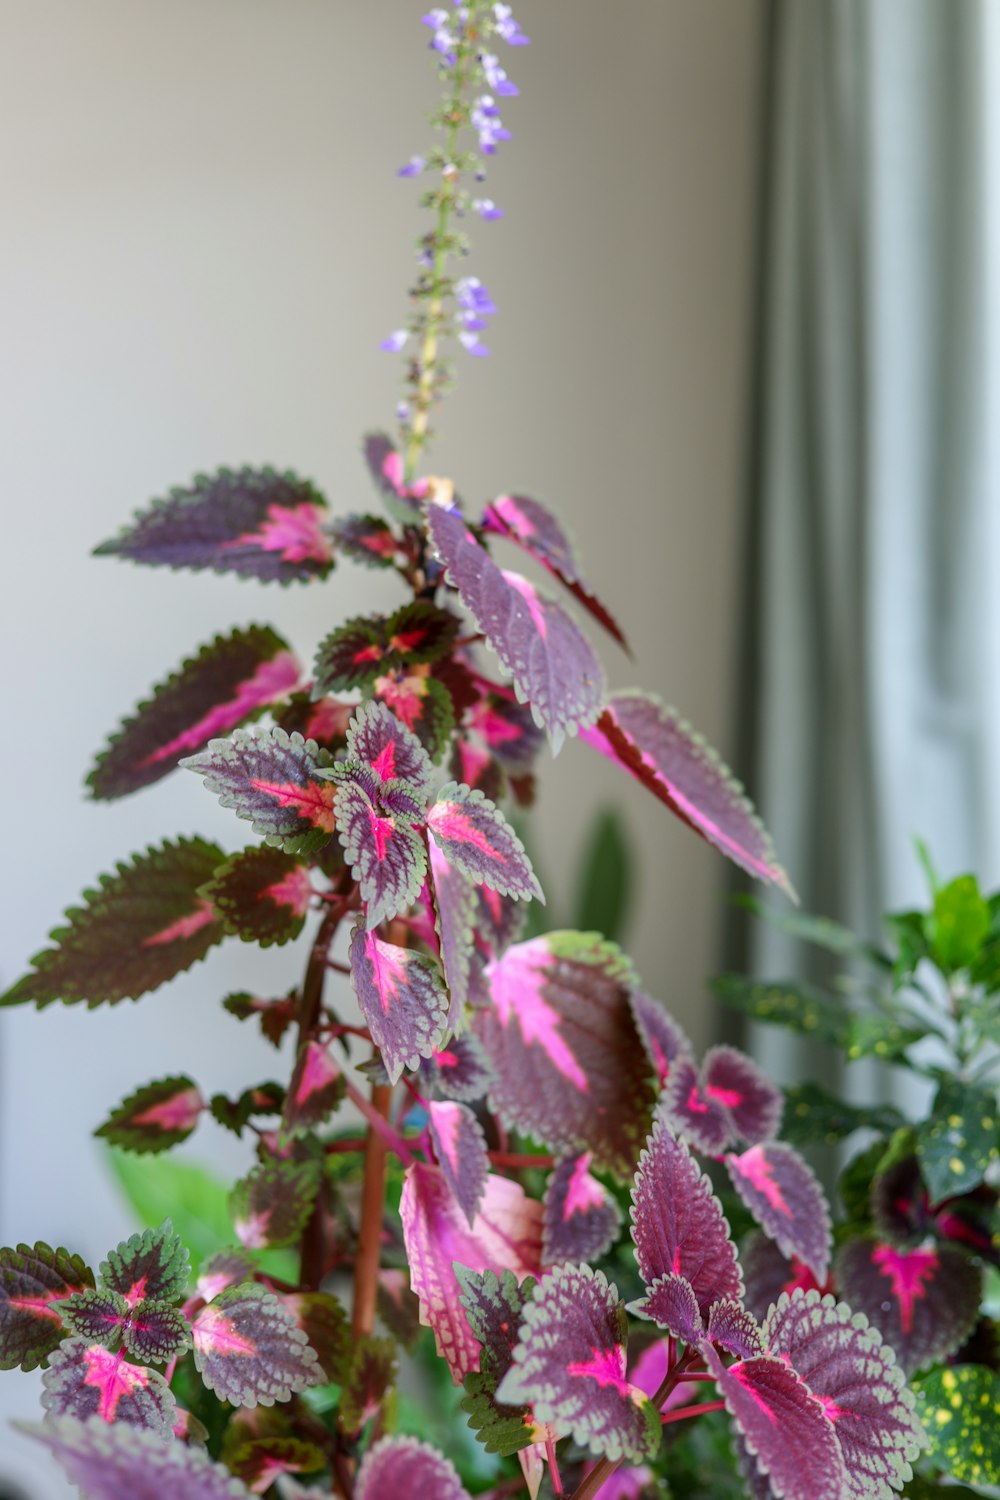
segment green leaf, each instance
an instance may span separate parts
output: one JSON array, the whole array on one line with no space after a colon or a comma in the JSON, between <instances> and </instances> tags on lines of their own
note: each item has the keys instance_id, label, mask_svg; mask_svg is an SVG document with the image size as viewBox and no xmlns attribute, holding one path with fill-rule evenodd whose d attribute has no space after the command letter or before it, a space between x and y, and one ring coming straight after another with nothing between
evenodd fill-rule
<instances>
[{"instance_id":1,"label":"green leaf","mask_svg":"<svg viewBox=\"0 0 1000 1500\"><path fill-rule=\"evenodd\" d=\"M149 1228L118 1244L99 1268L99 1285L123 1296L130 1307L147 1298L173 1302L182 1294L188 1282L190 1271L189 1255L179 1236L173 1232L172 1220L165 1218L156 1229Z\"/></svg>"},{"instance_id":2,"label":"green leaf","mask_svg":"<svg viewBox=\"0 0 1000 1500\"><path fill-rule=\"evenodd\" d=\"M299 859L266 845L250 847L234 855L215 871L211 880L200 891L229 933L264 947L289 942L300 933L314 895L308 869Z\"/></svg>"},{"instance_id":3,"label":"green leaf","mask_svg":"<svg viewBox=\"0 0 1000 1500\"><path fill-rule=\"evenodd\" d=\"M354 1348L349 1370L343 1383L343 1389L338 1415L338 1425L343 1433L352 1437L358 1434L362 1428L379 1410L386 1394L395 1381L397 1366L395 1342L391 1338L361 1335L354 1342Z\"/></svg>"},{"instance_id":4,"label":"green leaf","mask_svg":"<svg viewBox=\"0 0 1000 1500\"><path fill-rule=\"evenodd\" d=\"M67 910L68 926L54 929L50 936L56 944L33 957L34 970L0 996L0 1006L34 1002L39 1009L59 999L67 1004L85 1001L90 1007L135 998L152 991L199 960L223 937L223 927L198 891L226 856L218 846L196 838L167 842L117 866L116 874L99 876L99 888L83 892L84 906Z\"/></svg>"},{"instance_id":5,"label":"green leaf","mask_svg":"<svg viewBox=\"0 0 1000 1500\"><path fill-rule=\"evenodd\" d=\"M934 1371L913 1383L917 1412L929 1436L931 1458L956 1478L976 1484L995 1484L1000 1482L1000 1376L982 1365L960 1365Z\"/></svg>"},{"instance_id":6,"label":"green leaf","mask_svg":"<svg viewBox=\"0 0 1000 1500\"><path fill-rule=\"evenodd\" d=\"M177 1075L151 1082L126 1097L94 1134L125 1150L140 1154L164 1151L186 1139L196 1126L205 1105L197 1085L187 1075Z\"/></svg>"},{"instance_id":7,"label":"green leaf","mask_svg":"<svg viewBox=\"0 0 1000 1500\"><path fill-rule=\"evenodd\" d=\"M319 1186L319 1167L314 1161L299 1162L274 1159L253 1168L249 1174L235 1185L229 1199L231 1213L238 1238L248 1248L279 1248L297 1243L315 1202Z\"/></svg>"},{"instance_id":8,"label":"green leaf","mask_svg":"<svg viewBox=\"0 0 1000 1500\"><path fill-rule=\"evenodd\" d=\"M897 985L914 972L922 958L928 956L929 950L925 914L919 911L905 911L886 915L883 923L898 950L893 965L894 975Z\"/></svg>"},{"instance_id":9,"label":"green leaf","mask_svg":"<svg viewBox=\"0 0 1000 1500\"><path fill-rule=\"evenodd\" d=\"M862 1127L887 1134L905 1124L903 1116L895 1108L885 1105L859 1106L842 1100L816 1083L809 1082L785 1089L785 1111L781 1137L793 1145L819 1141L832 1145Z\"/></svg>"},{"instance_id":10,"label":"green leaf","mask_svg":"<svg viewBox=\"0 0 1000 1500\"><path fill-rule=\"evenodd\" d=\"M849 1061L854 1061L866 1056L872 1055L886 1062L897 1059L905 1053L906 1049L923 1039L927 1032L922 1027L907 1026L892 1018L881 1014L866 1014L852 1017L850 1021L846 1052Z\"/></svg>"},{"instance_id":11,"label":"green leaf","mask_svg":"<svg viewBox=\"0 0 1000 1500\"><path fill-rule=\"evenodd\" d=\"M852 1019L845 1003L814 985L798 981L760 982L738 975L726 974L712 981L711 988L725 1003L756 1019L785 1027L839 1046L846 1046L850 1036Z\"/></svg>"},{"instance_id":12,"label":"green leaf","mask_svg":"<svg viewBox=\"0 0 1000 1500\"><path fill-rule=\"evenodd\" d=\"M936 891L932 914L927 925L933 959L946 975L973 963L989 933L991 922L989 907L980 892L974 875L966 875L957 878Z\"/></svg>"},{"instance_id":13,"label":"green leaf","mask_svg":"<svg viewBox=\"0 0 1000 1500\"><path fill-rule=\"evenodd\" d=\"M464 1380L465 1396L461 1403L470 1424L487 1452L509 1456L528 1446L533 1441L531 1409L528 1405L500 1406L495 1399L497 1387L511 1365L524 1306L530 1299L536 1284L533 1278L527 1278L519 1285L513 1274L505 1269L500 1277L491 1269L479 1274L456 1263L455 1273L462 1290L461 1299L474 1335L481 1344L479 1371L469 1371Z\"/></svg>"},{"instance_id":14,"label":"green leaf","mask_svg":"<svg viewBox=\"0 0 1000 1500\"><path fill-rule=\"evenodd\" d=\"M33 1370L56 1348L66 1333L58 1304L76 1293L94 1288L94 1274L80 1257L62 1248L54 1250L45 1242L37 1242L33 1247L26 1244L0 1249L0 1369L10 1369L19 1365L25 1371Z\"/></svg>"},{"instance_id":15,"label":"green leaf","mask_svg":"<svg viewBox=\"0 0 1000 1500\"><path fill-rule=\"evenodd\" d=\"M930 1117L921 1124L917 1133L917 1154L932 1203L969 1191L982 1181L988 1168L998 1157L997 1099L994 1091L967 1085L956 1079L949 1079L942 1083L935 1098Z\"/></svg>"},{"instance_id":16,"label":"green leaf","mask_svg":"<svg viewBox=\"0 0 1000 1500\"><path fill-rule=\"evenodd\" d=\"M571 925L582 931L597 931L611 941L622 941L630 903L634 866L623 820L615 810L605 809L592 823L581 859L581 870L577 885L574 920Z\"/></svg>"},{"instance_id":17,"label":"green leaf","mask_svg":"<svg viewBox=\"0 0 1000 1500\"><path fill-rule=\"evenodd\" d=\"M169 1213L177 1233L189 1251L193 1276L197 1275L202 1262L232 1242L232 1227L227 1206L228 1190L222 1181L207 1170L191 1163L178 1161L166 1156L138 1159L113 1149L108 1155L108 1160L123 1192L140 1222L158 1222Z\"/></svg>"},{"instance_id":18,"label":"green leaf","mask_svg":"<svg viewBox=\"0 0 1000 1500\"><path fill-rule=\"evenodd\" d=\"M733 898L735 904L746 909L778 930L841 957L863 959L882 968L891 967L891 959L875 946L860 939L847 927L831 919L777 906L748 895L740 895Z\"/></svg>"}]
</instances>

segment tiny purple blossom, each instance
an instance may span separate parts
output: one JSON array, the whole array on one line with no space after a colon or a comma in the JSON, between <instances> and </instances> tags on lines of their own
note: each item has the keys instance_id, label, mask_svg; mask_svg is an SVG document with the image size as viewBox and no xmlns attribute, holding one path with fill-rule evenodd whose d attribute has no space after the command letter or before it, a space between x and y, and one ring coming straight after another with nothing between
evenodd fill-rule
<instances>
[{"instance_id":1,"label":"tiny purple blossom","mask_svg":"<svg viewBox=\"0 0 1000 1500\"><path fill-rule=\"evenodd\" d=\"M488 291L478 277L465 277L457 282L455 288L456 297L460 307L464 311L480 317L494 315L497 309Z\"/></svg>"},{"instance_id":2,"label":"tiny purple blossom","mask_svg":"<svg viewBox=\"0 0 1000 1500\"><path fill-rule=\"evenodd\" d=\"M400 329L393 332L379 344L379 349L384 352L397 353L403 349L409 338L409 334L407 330Z\"/></svg>"},{"instance_id":3,"label":"tiny purple blossom","mask_svg":"<svg viewBox=\"0 0 1000 1500\"><path fill-rule=\"evenodd\" d=\"M531 40L521 29L519 24L512 14L512 8L509 4L495 3L493 9L495 20L495 29L502 39L512 46L529 45Z\"/></svg>"},{"instance_id":4,"label":"tiny purple blossom","mask_svg":"<svg viewBox=\"0 0 1000 1500\"><path fill-rule=\"evenodd\" d=\"M396 175L402 178L408 178L417 176L423 171L426 164L426 160L423 156L417 155L413 155L406 164L398 169Z\"/></svg>"},{"instance_id":5,"label":"tiny purple blossom","mask_svg":"<svg viewBox=\"0 0 1000 1500\"><path fill-rule=\"evenodd\" d=\"M498 58L494 54L484 51L478 56L488 85L495 94L502 96L516 96L519 92L517 86L509 80L505 70L500 66Z\"/></svg>"},{"instance_id":6,"label":"tiny purple blossom","mask_svg":"<svg viewBox=\"0 0 1000 1500\"><path fill-rule=\"evenodd\" d=\"M498 110L491 95L484 95L475 101L470 114L471 123L478 133L480 149L487 155L495 154L498 142L511 139L511 132L502 125Z\"/></svg>"},{"instance_id":7,"label":"tiny purple blossom","mask_svg":"<svg viewBox=\"0 0 1000 1500\"><path fill-rule=\"evenodd\" d=\"M490 198L473 199L472 207L481 217L485 221L500 219L504 216L503 210L499 209Z\"/></svg>"},{"instance_id":8,"label":"tiny purple blossom","mask_svg":"<svg viewBox=\"0 0 1000 1500\"><path fill-rule=\"evenodd\" d=\"M478 338L474 332L461 331L458 336L460 341L470 355L481 357L489 356L489 349Z\"/></svg>"}]
</instances>

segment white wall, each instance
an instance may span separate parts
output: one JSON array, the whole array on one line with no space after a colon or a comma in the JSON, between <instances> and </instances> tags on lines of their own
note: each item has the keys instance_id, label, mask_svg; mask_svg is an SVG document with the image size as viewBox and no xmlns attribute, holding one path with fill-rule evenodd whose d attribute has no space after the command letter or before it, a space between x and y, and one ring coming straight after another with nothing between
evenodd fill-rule
<instances>
[{"instance_id":1,"label":"white wall","mask_svg":"<svg viewBox=\"0 0 1000 1500\"><path fill-rule=\"evenodd\" d=\"M435 88L417 4L399 0L1 0L0 155L5 224L0 246L0 473L6 722L0 745L5 827L0 984L15 980L67 904L113 861L169 833L201 831L236 849L247 831L184 775L108 808L82 800L81 781L94 751L147 687L219 628L271 619L306 652L338 620L393 599L390 585L344 566L325 589L281 591L207 576L160 573L86 555L150 497L219 462L277 462L314 477L341 510L372 504L356 449L362 429L391 420L399 365L375 346L403 317L418 217L413 184L394 181L393 169L423 145ZM614 684L638 681L672 701L726 753L732 738L733 612L748 317L757 6L717 0L523 0L517 12L535 44L509 56L523 95L506 110L516 138L500 154L489 186L508 218L477 230L474 265L499 302L490 362L467 361L432 460L472 502L514 488L544 498L570 523L593 582L627 626L638 664L606 651ZM273 1072L274 1057L216 1008L228 989L290 984L295 956L230 946L189 977L133 1007L0 1014L0 1239L63 1242L96 1260L129 1225L87 1134L126 1091L151 1077L188 1068L211 1090ZM570 888L583 822L606 800L621 803L638 847L644 886L631 947L649 988L672 1004L703 1043L711 1021L700 982L714 967L722 868L717 856L611 768L572 743L546 775L538 840L557 891ZM0 1437L0 1478L20 1475L40 1498L62 1493L25 1442ZM0 1378L0 1416L35 1412L33 1382L12 1373ZM209 1126L191 1154L218 1150L228 1171L242 1158Z\"/></svg>"}]
</instances>

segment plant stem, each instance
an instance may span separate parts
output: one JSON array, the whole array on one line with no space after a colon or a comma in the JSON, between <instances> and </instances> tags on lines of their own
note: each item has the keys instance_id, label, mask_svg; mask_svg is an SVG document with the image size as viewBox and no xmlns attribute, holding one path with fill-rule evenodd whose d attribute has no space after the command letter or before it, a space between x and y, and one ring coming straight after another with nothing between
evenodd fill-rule
<instances>
[{"instance_id":1,"label":"plant stem","mask_svg":"<svg viewBox=\"0 0 1000 1500\"><path fill-rule=\"evenodd\" d=\"M663 1425L696 1416L724 1409L726 1403L722 1400L684 1406L660 1416Z\"/></svg>"},{"instance_id":2,"label":"plant stem","mask_svg":"<svg viewBox=\"0 0 1000 1500\"><path fill-rule=\"evenodd\" d=\"M556 1454L555 1442L551 1439L547 1439L545 1447L553 1484L553 1491L555 1500L562 1500L564 1492Z\"/></svg>"},{"instance_id":3,"label":"plant stem","mask_svg":"<svg viewBox=\"0 0 1000 1500\"><path fill-rule=\"evenodd\" d=\"M345 1080L347 1096L369 1122L370 1129L379 1136L384 1146L392 1150L405 1167L412 1165L415 1159L399 1133L388 1123L388 1112L392 1089L385 1086L373 1085L372 1098L370 1102L349 1080ZM380 1108L376 1102L379 1088L385 1095L385 1108ZM367 1153L367 1140L365 1148Z\"/></svg>"},{"instance_id":4,"label":"plant stem","mask_svg":"<svg viewBox=\"0 0 1000 1500\"><path fill-rule=\"evenodd\" d=\"M372 1088L371 1103L365 1102L365 1112L372 1122L366 1145L360 1227L355 1269L352 1332L355 1338L371 1334L374 1327L382 1230L387 1145L382 1132L374 1126L375 1116L380 1118L386 1131L390 1131L387 1121L392 1092L391 1086L375 1084Z\"/></svg>"},{"instance_id":5,"label":"plant stem","mask_svg":"<svg viewBox=\"0 0 1000 1500\"><path fill-rule=\"evenodd\" d=\"M343 902L334 902L327 906L309 956L300 999L296 1056L300 1054L318 1031L322 1014L322 1001L329 951L343 914ZM299 1279L301 1285L312 1290L318 1289L326 1269L326 1252L324 1218L324 1190L321 1186L301 1237Z\"/></svg>"}]
</instances>

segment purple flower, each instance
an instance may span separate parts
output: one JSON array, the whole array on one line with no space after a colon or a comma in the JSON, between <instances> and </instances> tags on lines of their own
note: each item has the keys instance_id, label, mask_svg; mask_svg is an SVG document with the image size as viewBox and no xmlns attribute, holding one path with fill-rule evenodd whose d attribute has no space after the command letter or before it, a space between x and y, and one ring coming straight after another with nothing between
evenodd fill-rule
<instances>
[{"instance_id":1,"label":"purple flower","mask_svg":"<svg viewBox=\"0 0 1000 1500\"><path fill-rule=\"evenodd\" d=\"M409 331L400 329L393 332L379 344L379 349L384 352L397 353L403 349L409 338Z\"/></svg>"},{"instance_id":2,"label":"purple flower","mask_svg":"<svg viewBox=\"0 0 1000 1500\"><path fill-rule=\"evenodd\" d=\"M530 44L530 38L520 30L520 26L512 14L512 8L509 4L495 3L493 7L496 31L509 45L514 46Z\"/></svg>"},{"instance_id":3,"label":"purple flower","mask_svg":"<svg viewBox=\"0 0 1000 1500\"><path fill-rule=\"evenodd\" d=\"M490 198L473 199L472 208L481 216L484 221L495 220L504 217L503 210L499 209Z\"/></svg>"},{"instance_id":4,"label":"purple flower","mask_svg":"<svg viewBox=\"0 0 1000 1500\"><path fill-rule=\"evenodd\" d=\"M460 331L458 337L469 354L478 357L485 357L489 355L489 348L478 339L477 333L466 331Z\"/></svg>"},{"instance_id":5,"label":"purple flower","mask_svg":"<svg viewBox=\"0 0 1000 1500\"><path fill-rule=\"evenodd\" d=\"M505 70L500 66L498 58L493 54L485 51L478 55L488 85L495 94L502 96L516 96L519 92L517 86L509 80Z\"/></svg>"},{"instance_id":6,"label":"purple flower","mask_svg":"<svg viewBox=\"0 0 1000 1500\"><path fill-rule=\"evenodd\" d=\"M417 176L423 171L426 164L425 158L419 155L413 155L406 164L398 169L396 175L400 177L408 178Z\"/></svg>"},{"instance_id":7,"label":"purple flower","mask_svg":"<svg viewBox=\"0 0 1000 1500\"><path fill-rule=\"evenodd\" d=\"M442 8L434 8L421 18L423 24L435 31L431 43L432 49L438 52L449 66L454 66L457 60L456 50L459 41L449 26L449 13Z\"/></svg>"},{"instance_id":8,"label":"purple flower","mask_svg":"<svg viewBox=\"0 0 1000 1500\"><path fill-rule=\"evenodd\" d=\"M407 402L401 401L397 404L396 411L397 419L404 424L408 422L410 415L410 408Z\"/></svg>"},{"instance_id":9,"label":"purple flower","mask_svg":"<svg viewBox=\"0 0 1000 1500\"><path fill-rule=\"evenodd\" d=\"M470 114L471 123L478 133L480 149L487 155L495 154L498 144L502 141L511 139L511 133L502 124L498 110L491 95L486 94L476 100Z\"/></svg>"},{"instance_id":10,"label":"purple flower","mask_svg":"<svg viewBox=\"0 0 1000 1500\"><path fill-rule=\"evenodd\" d=\"M496 314L497 309L488 291L478 277L465 277L457 282L455 288L456 298L463 314L470 314L474 317L483 317Z\"/></svg>"}]
</instances>

